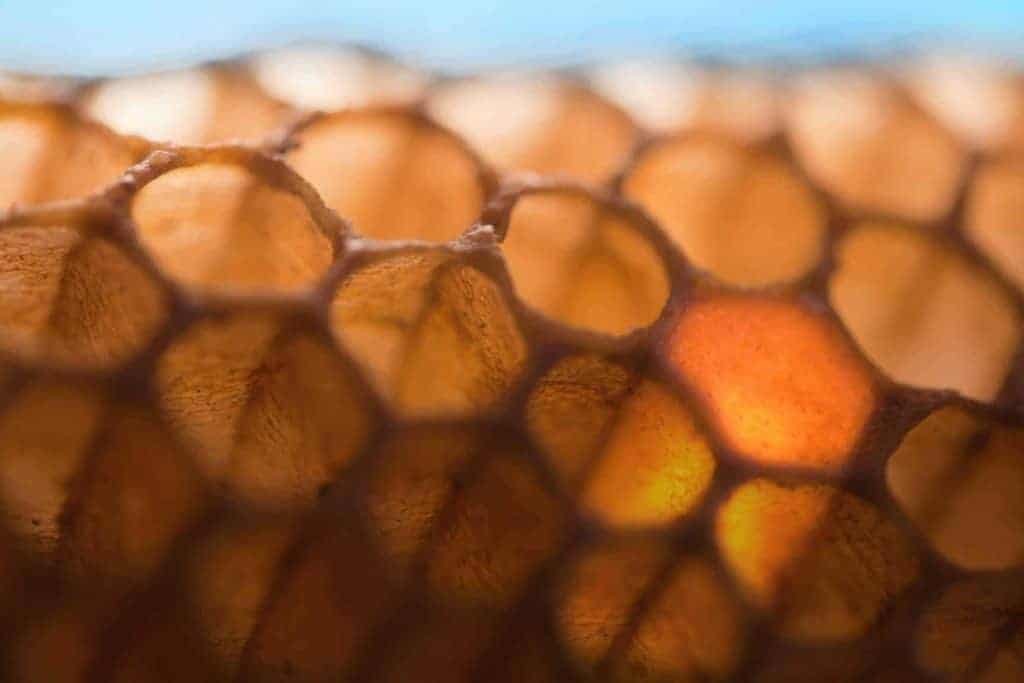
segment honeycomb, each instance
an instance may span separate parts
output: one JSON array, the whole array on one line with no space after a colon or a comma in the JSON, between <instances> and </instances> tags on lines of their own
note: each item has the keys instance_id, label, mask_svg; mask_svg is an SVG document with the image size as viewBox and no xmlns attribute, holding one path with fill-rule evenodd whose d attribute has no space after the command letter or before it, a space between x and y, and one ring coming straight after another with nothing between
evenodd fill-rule
<instances>
[{"instance_id":1,"label":"honeycomb","mask_svg":"<svg viewBox=\"0 0 1024 683\"><path fill-rule=\"evenodd\" d=\"M782 73L666 62L627 62L567 71L440 78L363 50L320 47L275 51L176 72L93 81L9 75L0 80L0 679L19 682L334 681L973 681L1024 681L1024 81L1019 74L971 60L925 56L894 65L838 65Z\"/></svg>"}]
</instances>

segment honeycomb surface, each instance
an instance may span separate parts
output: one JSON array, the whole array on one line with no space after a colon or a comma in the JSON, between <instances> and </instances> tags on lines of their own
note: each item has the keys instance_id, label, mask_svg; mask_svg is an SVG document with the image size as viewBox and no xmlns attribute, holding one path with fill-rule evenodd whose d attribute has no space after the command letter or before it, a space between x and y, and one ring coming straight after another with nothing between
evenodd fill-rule
<instances>
[{"instance_id":1,"label":"honeycomb surface","mask_svg":"<svg viewBox=\"0 0 1024 683\"><path fill-rule=\"evenodd\" d=\"M293 48L182 71L94 82L9 75L0 80L0 649L0 679L21 682L630 681L1024 681L1024 81L1018 73L948 56L780 73L633 61L568 72L439 77L349 48Z\"/></svg>"}]
</instances>

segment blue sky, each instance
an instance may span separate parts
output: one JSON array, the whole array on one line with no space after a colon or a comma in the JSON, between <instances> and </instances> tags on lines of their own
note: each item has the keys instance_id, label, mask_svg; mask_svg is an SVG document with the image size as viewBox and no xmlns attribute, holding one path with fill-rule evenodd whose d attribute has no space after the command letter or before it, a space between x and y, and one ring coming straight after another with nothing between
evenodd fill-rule
<instances>
[{"instance_id":1,"label":"blue sky","mask_svg":"<svg viewBox=\"0 0 1024 683\"><path fill-rule=\"evenodd\" d=\"M294 0L253 0L244 3L207 0L63 2L59 0L0 0L0 67L91 74L119 72L174 65L234 54L241 50L285 44L304 39L354 41L377 47L430 66L456 71L471 66L530 63L563 64L617 56L635 56L668 51L730 57L756 58L766 56L800 59L835 53L862 53L912 42L939 40L990 46L1024 56L1024 0L944 2L940 0L864 0L860 2L736 0L635 0L605 4L549 0L513 0L490 2Z\"/></svg>"}]
</instances>

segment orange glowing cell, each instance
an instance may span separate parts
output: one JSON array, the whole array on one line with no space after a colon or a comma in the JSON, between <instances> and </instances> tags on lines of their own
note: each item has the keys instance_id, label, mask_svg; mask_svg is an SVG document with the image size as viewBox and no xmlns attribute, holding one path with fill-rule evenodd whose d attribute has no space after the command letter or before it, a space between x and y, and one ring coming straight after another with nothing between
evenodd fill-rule
<instances>
[{"instance_id":1,"label":"orange glowing cell","mask_svg":"<svg viewBox=\"0 0 1024 683\"><path fill-rule=\"evenodd\" d=\"M869 369L830 321L789 300L740 295L725 295L696 301L684 312L671 336L668 353L671 361L709 411L711 420L729 445L740 453L763 464L839 469L846 463L876 403L876 394Z\"/></svg>"}]
</instances>

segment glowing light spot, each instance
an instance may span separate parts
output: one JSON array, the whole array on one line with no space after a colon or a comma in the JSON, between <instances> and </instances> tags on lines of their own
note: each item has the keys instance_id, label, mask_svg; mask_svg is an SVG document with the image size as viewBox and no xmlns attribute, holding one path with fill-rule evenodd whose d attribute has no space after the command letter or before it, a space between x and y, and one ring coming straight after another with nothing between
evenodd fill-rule
<instances>
[{"instance_id":1,"label":"glowing light spot","mask_svg":"<svg viewBox=\"0 0 1024 683\"><path fill-rule=\"evenodd\" d=\"M638 526L670 523L690 511L698 504L711 481L715 468L715 462L708 445L689 412L665 387L651 382L644 382L620 410L616 424L584 495L583 505L609 524L620 526Z\"/></svg>"},{"instance_id":2,"label":"glowing light spot","mask_svg":"<svg viewBox=\"0 0 1024 683\"><path fill-rule=\"evenodd\" d=\"M670 342L670 359L710 410L711 418L729 445L744 455L765 464L804 466L838 469L845 464L875 404L875 394L868 368L830 322L790 301L736 295L700 300L688 308L678 323Z\"/></svg>"}]
</instances>

